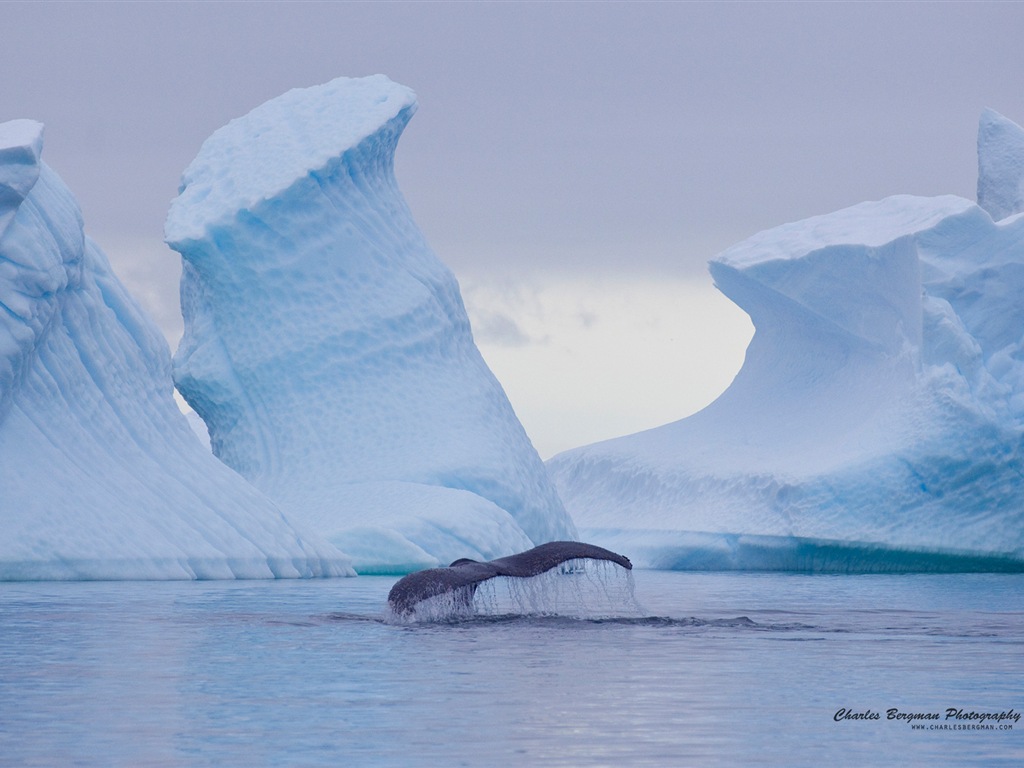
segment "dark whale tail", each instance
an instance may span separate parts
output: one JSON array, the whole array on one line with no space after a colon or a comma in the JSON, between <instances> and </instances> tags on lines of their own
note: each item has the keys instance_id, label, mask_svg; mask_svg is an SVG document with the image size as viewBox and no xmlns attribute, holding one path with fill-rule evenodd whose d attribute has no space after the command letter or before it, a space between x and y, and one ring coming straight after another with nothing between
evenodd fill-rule
<instances>
[{"instance_id":1,"label":"dark whale tail","mask_svg":"<svg viewBox=\"0 0 1024 768\"><path fill-rule=\"evenodd\" d=\"M626 569L633 569L628 558L597 546L578 542L560 541L546 543L525 552L485 562L479 562L464 558L454 561L449 567L429 569L411 574L398 581L388 595L388 604L396 614L406 615L414 611L417 604L426 599L445 594L451 594L470 603L477 585L489 579L501 576L524 578L540 575L568 561L580 559L590 559L610 561Z\"/></svg>"}]
</instances>

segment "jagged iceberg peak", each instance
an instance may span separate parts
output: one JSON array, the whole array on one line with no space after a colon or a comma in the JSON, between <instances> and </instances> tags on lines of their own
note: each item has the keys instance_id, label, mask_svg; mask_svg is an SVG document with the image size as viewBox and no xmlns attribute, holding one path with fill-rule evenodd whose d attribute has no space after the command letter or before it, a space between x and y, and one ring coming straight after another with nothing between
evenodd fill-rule
<instances>
[{"instance_id":1,"label":"jagged iceberg peak","mask_svg":"<svg viewBox=\"0 0 1024 768\"><path fill-rule=\"evenodd\" d=\"M35 120L19 119L0 124L0 235L1 237L13 218L18 208L38 179L43 139L43 125Z\"/></svg>"},{"instance_id":2,"label":"jagged iceberg peak","mask_svg":"<svg viewBox=\"0 0 1024 768\"><path fill-rule=\"evenodd\" d=\"M80 279L83 238L81 215L70 195L61 195L60 182L40 161L43 136L43 124L26 119L0 124L0 241L0 303L2 307L0 329L0 421L4 418L18 391L26 367L31 364L36 347L58 311L63 292L78 285ZM32 241L33 228L13 226L19 214L22 219L41 219L38 223L45 231L44 248ZM37 185L40 189L37 195L54 201L43 220L37 206L24 203Z\"/></svg>"},{"instance_id":3,"label":"jagged iceberg peak","mask_svg":"<svg viewBox=\"0 0 1024 768\"><path fill-rule=\"evenodd\" d=\"M977 196L978 204L991 215L995 221L1024 211L1024 128L991 109L986 109L981 115L978 134L978 179Z\"/></svg>"},{"instance_id":4,"label":"jagged iceberg peak","mask_svg":"<svg viewBox=\"0 0 1024 768\"><path fill-rule=\"evenodd\" d=\"M750 315L756 328L743 365L731 386L708 408L680 422L560 454L548 462L560 493L586 540L627 553L639 564L671 568L775 568L809 570L891 570L1024 569L1024 390L1024 216L996 222L972 202L958 198L896 196L775 228L732 247L710 263L717 286Z\"/></svg>"},{"instance_id":5,"label":"jagged iceberg peak","mask_svg":"<svg viewBox=\"0 0 1024 768\"><path fill-rule=\"evenodd\" d=\"M347 560L335 547L295 529L269 501L200 446L172 399L169 351L161 334L124 290L99 248L84 235L80 210L71 192L42 160L42 125L29 121L0 125L0 204L7 219L0 235L0 440L0 579L167 579L339 575L351 573Z\"/></svg>"},{"instance_id":6,"label":"jagged iceberg peak","mask_svg":"<svg viewBox=\"0 0 1024 768\"><path fill-rule=\"evenodd\" d=\"M182 298L186 332L174 360L177 386L207 424L214 453L280 504L290 517L309 523L354 556L358 570L403 571L465 556L491 558L551 539L574 537L575 530L503 392L476 349L455 277L428 248L395 182L392 153L416 105L411 91L378 76L295 90L265 104L213 134L186 173L181 194L172 205L166 229L167 241L183 256Z\"/></svg>"}]
</instances>

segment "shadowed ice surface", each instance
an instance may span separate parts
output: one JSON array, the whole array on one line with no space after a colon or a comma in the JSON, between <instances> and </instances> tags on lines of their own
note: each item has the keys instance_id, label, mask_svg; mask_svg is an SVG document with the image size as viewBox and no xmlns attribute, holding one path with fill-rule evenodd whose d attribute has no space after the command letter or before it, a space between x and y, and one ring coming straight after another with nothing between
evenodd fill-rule
<instances>
[{"instance_id":1,"label":"shadowed ice surface","mask_svg":"<svg viewBox=\"0 0 1024 768\"><path fill-rule=\"evenodd\" d=\"M218 583L0 583L0 765L403 765L802 765L955 764L1018 765L1024 758L1024 723L1002 731L915 731L905 722L886 721L886 711L1024 711L1024 576L1015 574L842 576L638 571L634 573L640 612L594 618L495 615L428 624L396 625L385 622L385 598L395 579L382 577L319 581ZM841 708L880 713L880 721L834 721Z\"/></svg>"}]
</instances>

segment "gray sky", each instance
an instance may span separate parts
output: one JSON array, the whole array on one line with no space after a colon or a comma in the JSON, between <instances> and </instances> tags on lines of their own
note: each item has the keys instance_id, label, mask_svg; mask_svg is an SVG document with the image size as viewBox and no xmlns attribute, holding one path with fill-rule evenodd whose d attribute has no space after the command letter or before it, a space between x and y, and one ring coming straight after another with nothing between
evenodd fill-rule
<instances>
[{"instance_id":1,"label":"gray sky","mask_svg":"<svg viewBox=\"0 0 1024 768\"><path fill-rule=\"evenodd\" d=\"M182 172L206 137L224 123L290 88L380 72L416 90L421 104L399 147L396 164L400 186L432 247L459 277L480 345L542 454L677 419L707 403L735 374L751 331L744 315L715 293L703 265L717 252L760 229L895 193L975 195L977 116L986 105L1024 122L1024 4L1012 3L211 3L6 3L0 3L0 120L29 116L47 124L44 158L64 179L81 202L87 230L109 254L117 270L176 345L178 258L162 244L163 221Z\"/></svg>"}]
</instances>

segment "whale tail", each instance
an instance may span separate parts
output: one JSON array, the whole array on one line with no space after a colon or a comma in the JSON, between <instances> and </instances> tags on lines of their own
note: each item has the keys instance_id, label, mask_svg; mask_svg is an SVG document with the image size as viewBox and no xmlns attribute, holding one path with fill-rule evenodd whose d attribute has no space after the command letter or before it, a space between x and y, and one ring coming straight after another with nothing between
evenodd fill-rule
<instances>
[{"instance_id":1,"label":"whale tail","mask_svg":"<svg viewBox=\"0 0 1024 768\"><path fill-rule=\"evenodd\" d=\"M398 581L389 592L388 603L392 611L399 616L407 616L415 611L417 605L426 599L448 594L461 605L470 606L478 584L499 576L522 578L538 576L567 562L586 559L609 561L631 571L632 565L628 558L597 546L579 542L557 541L543 544L524 552L486 562L480 562L465 558L458 559L447 567L430 569L411 574Z\"/></svg>"}]
</instances>

